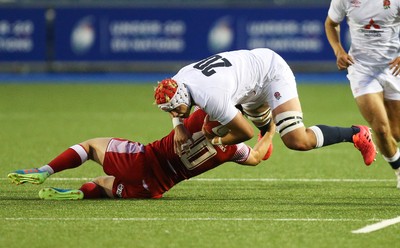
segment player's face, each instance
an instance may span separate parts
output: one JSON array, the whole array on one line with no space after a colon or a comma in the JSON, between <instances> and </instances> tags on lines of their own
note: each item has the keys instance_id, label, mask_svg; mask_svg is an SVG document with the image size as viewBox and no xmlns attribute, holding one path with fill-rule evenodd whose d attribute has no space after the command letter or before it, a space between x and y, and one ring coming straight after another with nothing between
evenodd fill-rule
<instances>
[{"instance_id":1,"label":"player's face","mask_svg":"<svg viewBox=\"0 0 400 248\"><path fill-rule=\"evenodd\" d=\"M169 112L170 113L172 117L176 117L185 118L189 117L190 111L190 107L184 104L182 104L177 107Z\"/></svg>"}]
</instances>

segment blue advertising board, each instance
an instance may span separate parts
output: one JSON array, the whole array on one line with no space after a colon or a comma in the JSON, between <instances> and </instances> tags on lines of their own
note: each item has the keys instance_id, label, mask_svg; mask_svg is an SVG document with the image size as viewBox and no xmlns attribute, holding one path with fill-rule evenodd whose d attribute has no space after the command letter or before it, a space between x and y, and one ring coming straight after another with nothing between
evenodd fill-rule
<instances>
[{"instance_id":1,"label":"blue advertising board","mask_svg":"<svg viewBox=\"0 0 400 248\"><path fill-rule=\"evenodd\" d=\"M326 61L334 59L333 53L325 36L324 23L327 13L327 8L234 8L63 8L56 9L55 30L55 61L165 61L177 61L196 60L222 51L263 47L271 48L280 54L288 61Z\"/></svg>"},{"instance_id":2,"label":"blue advertising board","mask_svg":"<svg viewBox=\"0 0 400 248\"><path fill-rule=\"evenodd\" d=\"M46 57L46 32L45 9L27 9L11 8L13 9L2 8L0 11L0 61L45 61Z\"/></svg>"}]
</instances>

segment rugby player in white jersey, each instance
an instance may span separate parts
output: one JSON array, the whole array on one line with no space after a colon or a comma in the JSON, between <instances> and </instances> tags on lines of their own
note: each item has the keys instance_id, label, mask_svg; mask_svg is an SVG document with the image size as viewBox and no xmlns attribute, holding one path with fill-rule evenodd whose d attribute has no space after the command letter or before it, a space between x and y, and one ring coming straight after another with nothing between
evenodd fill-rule
<instances>
[{"instance_id":1,"label":"rugby player in white jersey","mask_svg":"<svg viewBox=\"0 0 400 248\"><path fill-rule=\"evenodd\" d=\"M371 134L368 127L359 125L346 128L322 125L317 125L307 128L303 124L303 114L298 96L295 78L290 68L281 56L269 49L256 49L252 50L242 50L220 53L183 67L177 74L170 79L166 79L160 82L155 90L155 102L161 110L168 112L172 118L173 124L175 130L174 145L175 152L179 154L187 147L190 140L190 135L181 123L181 118L188 118L192 105L197 105L213 118L229 128L230 132L223 137L206 135L212 144L222 144L226 145L239 143L252 138L254 134L252 126L235 106L240 105L243 110L243 114L259 128L262 136L267 129L271 116L284 143L290 149L305 151L342 142L352 142L361 151L365 164L369 165L374 161L376 154L375 146L371 138Z\"/></svg>"},{"instance_id":2,"label":"rugby player in white jersey","mask_svg":"<svg viewBox=\"0 0 400 248\"><path fill-rule=\"evenodd\" d=\"M355 101L364 119L368 122L375 134L375 141L383 157L393 168L397 177L397 188L400 188L400 152L397 144L400 140L400 59L399 54L400 42L399 38L400 20L399 12L400 8L400 0L332 0L325 24L326 35L337 59L338 70L347 70L347 75ZM346 17L351 37L351 46L348 54L340 43L340 24Z\"/></svg>"}]
</instances>

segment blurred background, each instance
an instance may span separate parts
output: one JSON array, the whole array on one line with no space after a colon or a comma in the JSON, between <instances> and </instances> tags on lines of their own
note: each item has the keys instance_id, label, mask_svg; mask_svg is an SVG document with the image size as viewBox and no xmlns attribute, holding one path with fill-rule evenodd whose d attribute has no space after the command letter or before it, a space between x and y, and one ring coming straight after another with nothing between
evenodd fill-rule
<instances>
[{"instance_id":1,"label":"blurred background","mask_svg":"<svg viewBox=\"0 0 400 248\"><path fill-rule=\"evenodd\" d=\"M324 23L331 0L57 0L0 0L0 73L12 74L47 73L100 73L107 72L124 73L128 72L153 73L166 73L175 72L184 65L222 51L265 47L273 49L285 58L295 73L336 73L335 58L325 36ZM342 26L342 33L347 34L346 26Z\"/></svg>"}]
</instances>

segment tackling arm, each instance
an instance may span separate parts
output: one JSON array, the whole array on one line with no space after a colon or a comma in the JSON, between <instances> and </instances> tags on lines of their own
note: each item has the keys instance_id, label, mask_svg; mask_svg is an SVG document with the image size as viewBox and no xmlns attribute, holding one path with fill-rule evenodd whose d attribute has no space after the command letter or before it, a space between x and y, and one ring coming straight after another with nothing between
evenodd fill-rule
<instances>
[{"instance_id":1,"label":"tackling arm","mask_svg":"<svg viewBox=\"0 0 400 248\"><path fill-rule=\"evenodd\" d=\"M261 162L268 151L269 148L272 143L273 137L275 133L276 127L275 129L275 125L272 121L270 124L270 128L269 129L265 134L255 145L251 150L248 158L245 162L241 163L244 165L255 166L259 164Z\"/></svg>"},{"instance_id":2,"label":"tackling arm","mask_svg":"<svg viewBox=\"0 0 400 248\"><path fill-rule=\"evenodd\" d=\"M228 134L223 137L220 138L220 143L224 145L231 145L240 143L246 141L250 139L254 136L254 132L253 127L244 117L239 110L236 115L230 122L225 125L230 131ZM212 141L214 137L207 135L205 136ZM218 143L212 143L215 144L220 144Z\"/></svg>"},{"instance_id":3,"label":"tackling arm","mask_svg":"<svg viewBox=\"0 0 400 248\"><path fill-rule=\"evenodd\" d=\"M187 151L189 148L188 140L190 140L192 144L193 142L193 141L191 137L191 134L185 127L182 120L180 120L179 124L176 120L175 122L173 117L173 124L175 132L174 139L174 152L180 156L182 155L182 152Z\"/></svg>"}]
</instances>

